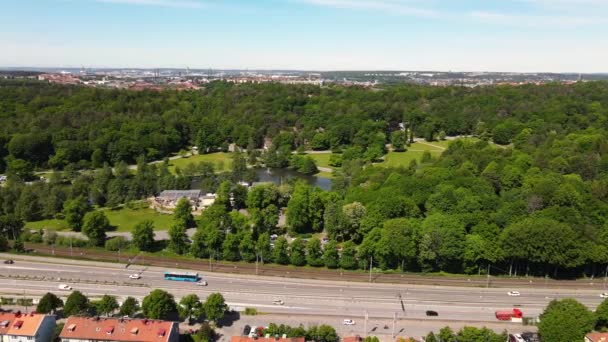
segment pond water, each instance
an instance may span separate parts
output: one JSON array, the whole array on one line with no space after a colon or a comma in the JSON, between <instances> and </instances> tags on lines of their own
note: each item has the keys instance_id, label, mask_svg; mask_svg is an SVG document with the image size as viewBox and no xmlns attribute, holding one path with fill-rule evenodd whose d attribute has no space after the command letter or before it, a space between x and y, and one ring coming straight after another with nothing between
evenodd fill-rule
<instances>
[{"instance_id":1,"label":"pond water","mask_svg":"<svg viewBox=\"0 0 608 342\"><path fill-rule=\"evenodd\" d=\"M305 175L292 170L273 168L258 168L255 169L258 180L258 182L271 182L275 184L280 185L294 178L300 179L313 186L316 186L324 190L331 190L332 179L325 177ZM192 181L191 185L191 189L200 189L201 184L200 179L195 177Z\"/></svg>"},{"instance_id":2,"label":"pond water","mask_svg":"<svg viewBox=\"0 0 608 342\"><path fill-rule=\"evenodd\" d=\"M316 186L324 190L331 190L332 179L324 177L316 176L305 175L292 170L285 169L265 168L260 168L256 169L256 173L260 182L271 182L279 185L285 182L290 179L297 178L303 180L312 186Z\"/></svg>"}]
</instances>

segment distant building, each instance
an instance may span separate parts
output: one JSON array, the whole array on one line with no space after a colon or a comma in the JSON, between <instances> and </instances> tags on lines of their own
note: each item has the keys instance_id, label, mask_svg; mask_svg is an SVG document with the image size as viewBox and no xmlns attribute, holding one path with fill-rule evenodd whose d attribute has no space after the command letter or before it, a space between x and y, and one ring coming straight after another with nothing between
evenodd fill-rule
<instances>
[{"instance_id":1,"label":"distant building","mask_svg":"<svg viewBox=\"0 0 608 342\"><path fill-rule=\"evenodd\" d=\"M0 341L5 342L46 342L51 341L53 332L56 325L56 316L32 313L8 312L4 312L0 314Z\"/></svg>"},{"instance_id":2,"label":"distant building","mask_svg":"<svg viewBox=\"0 0 608 342\"><path fill-rule=\"evenodd\" d=\"M152 207L160 211L174 210L179 200L185 198L189 201L192 208L195 213L199 212L204 209L212 205L215 202L216 194L203 194L201 190L164 190L157 196L152 199Z\"/></svg>"},{"instance_id":3,"label":"distant building","mask_svg":"<svg viewBox=\"0 0 608 342\"><path fill-rule=\"evenodd\" d=\"M608 333L604 333L594 332L593 333L589 333L585 336L584 341L587 342L608 342Z\"/></svg>"},{"instance_id":4,"label":"distant building","mask_svg":"<svg viewBox=\"0 0 608 342\"><path fill-rule=\"evenodd\" d=\"M179 342L179 331L178 324L174 322L158 320L138 319L104 318L94 317L96 318L70 316L67 320L59 336L62 342L94 342L98 341L109 342Z\"/></svg>"}]
</instances>

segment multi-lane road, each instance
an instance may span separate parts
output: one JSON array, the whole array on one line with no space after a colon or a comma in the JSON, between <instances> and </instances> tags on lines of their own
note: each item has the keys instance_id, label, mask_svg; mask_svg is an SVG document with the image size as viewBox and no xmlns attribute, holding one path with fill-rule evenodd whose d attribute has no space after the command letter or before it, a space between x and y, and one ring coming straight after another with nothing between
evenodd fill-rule
<instances>
[{"instance_id":1,"label":"multi-lane road","mask_svg":"<svg viewBox=\"0 0 608 342\"><path fill-rule=\"evenodd\" d=\"M0 294L24 295L28 297L38 297L47 292L69 294L58 289L58 284L67 284L91 297L96 297L108 294L123 298L130 295L140 299L156 288L167 290L178 299L186 294L195 293L203 298L211 292L221 292L233 308L253 307L264 312L286 315L309 315L357 319L359 323L366 314L371 318L386 319L396 317L401 320L428 320L486 322L497 323L493 313L499 309L520 308L526 316L537 316L551 299L572 297L593 308L602 301L597 290L524 289L467 288L411 285L372 284L233 275L199 272L209 285L204 287L189 283L163 280L163 274L166 269L133 265L127 269L124 264L118 264L24 256L20 257L0 254L0 260L11 258L15 260L14 264L0 264ZM439 312L439 317L426 317L426 309ZM142 279L135 280L129 279L129 274L140 273ZM507 296L509 290L521 291L521 296ZM275 299L282 299L285 305L273 305Z\"/></svg>"}]
</instances>

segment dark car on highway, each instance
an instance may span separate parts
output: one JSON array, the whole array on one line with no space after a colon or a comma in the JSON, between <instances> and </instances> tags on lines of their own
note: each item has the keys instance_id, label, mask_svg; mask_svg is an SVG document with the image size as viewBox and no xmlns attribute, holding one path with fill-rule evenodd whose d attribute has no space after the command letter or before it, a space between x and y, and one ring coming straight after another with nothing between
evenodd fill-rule
<instances>
[{"instance_id":1,"label":"dark car on highway","mask_svg":"<svg viewBox=\"0 0 608 342\"><path fill-rule=\"evenodd\" d=\"M14 264L14 261L10 259L6 260L5 259L4 264Z\"/></svg>"},{"instance_id":2,"label":"dark car on highway","mask_svg":"<svg viewBox=\"0 0 608 342\"><path fill-rule=\"evenodd\" d=\"M243 335L245 336L249 335L249 334L251 331L251 327L249 325L245 325L243 331Z\"/></svg>"},{"instance_id":3,"label":"dark car on highway","mask_svg":"<svg viewBox=\"0 0 608 342\"><path fill-rule=\"evenodd\" d=\"M427 310L426 312L426 316L438 316L438 312L431 310Z\"/></svg>"}]
</instances>

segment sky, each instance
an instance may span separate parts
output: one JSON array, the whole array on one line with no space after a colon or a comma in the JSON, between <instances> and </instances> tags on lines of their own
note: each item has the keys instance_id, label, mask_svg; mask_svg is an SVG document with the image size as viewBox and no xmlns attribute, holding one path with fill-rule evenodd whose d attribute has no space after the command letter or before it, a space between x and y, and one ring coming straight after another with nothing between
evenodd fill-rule
<instances>
[{"instance_id":1,"label":"sky","mask_svg":"<svg viewBox=\"0 0 608 342\"><path fill-rule=\"evenodd\" d=\"M249 69L339 70L423 70L456 71L555 72L608 72L608 0L0 0L0 67L107 67Z\"/></svg>"}]
</instances>

